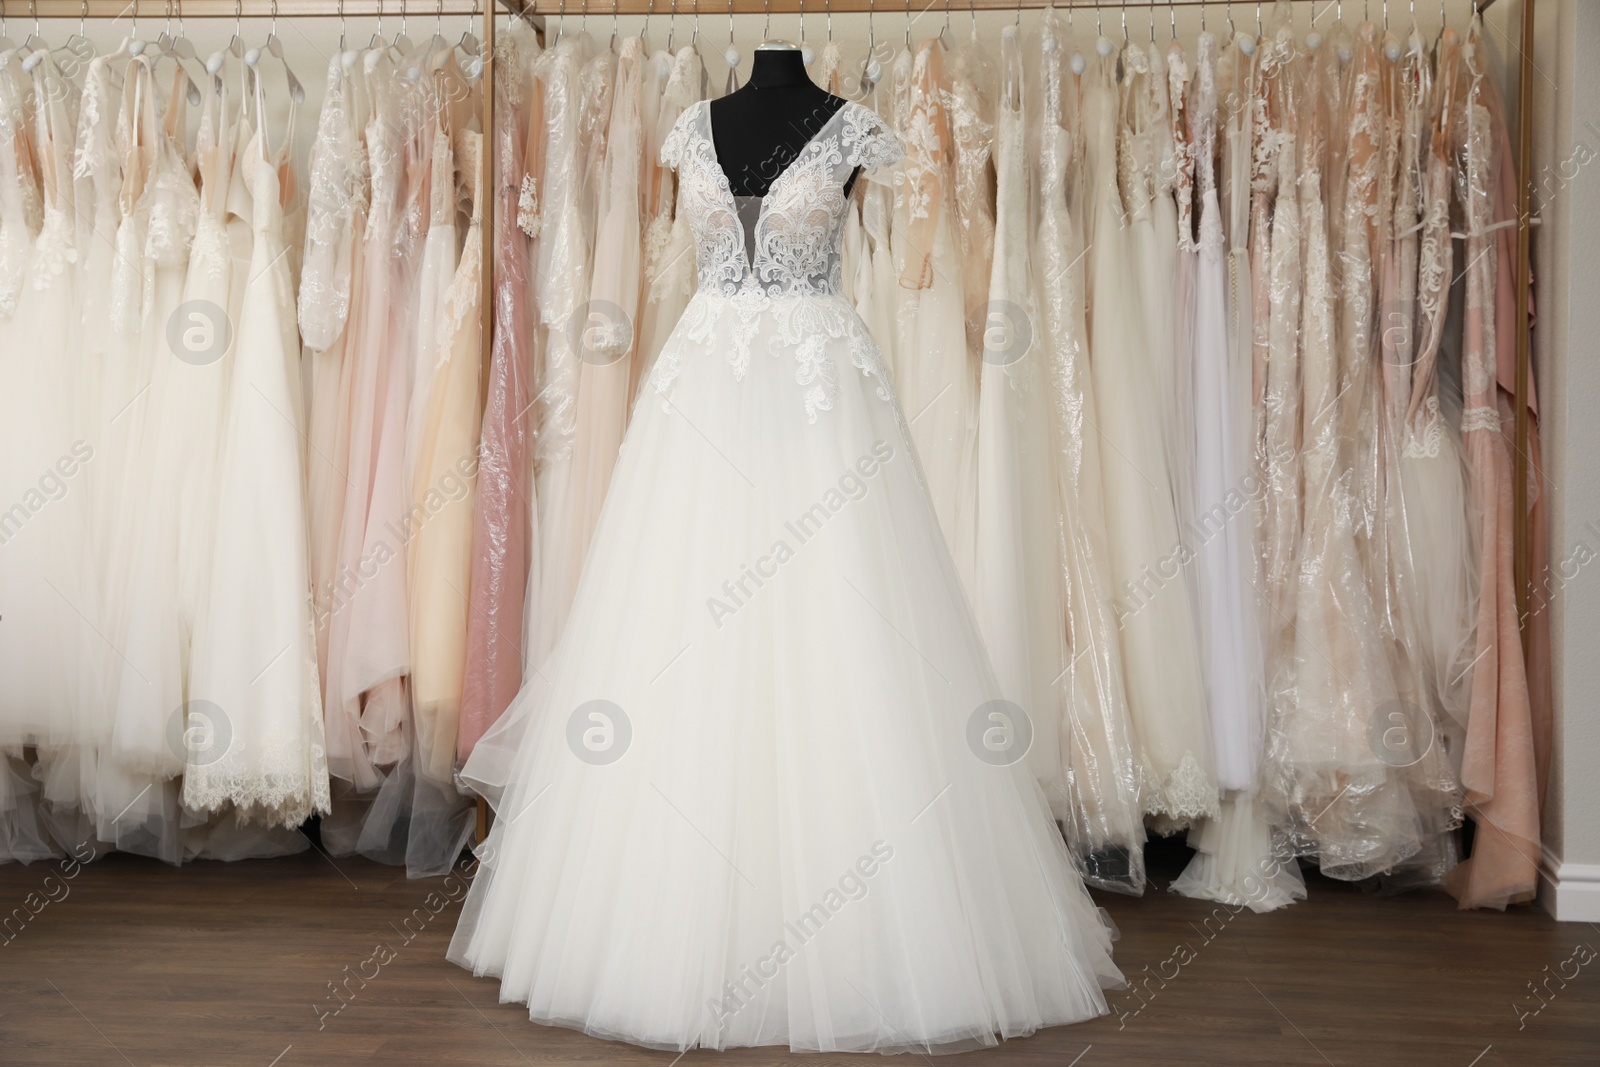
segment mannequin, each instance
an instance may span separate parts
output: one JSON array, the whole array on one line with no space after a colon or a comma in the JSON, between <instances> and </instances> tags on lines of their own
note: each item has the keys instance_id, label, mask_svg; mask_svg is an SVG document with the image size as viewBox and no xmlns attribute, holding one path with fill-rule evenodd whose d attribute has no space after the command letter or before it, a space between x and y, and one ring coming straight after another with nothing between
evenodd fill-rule
<instances>
[{"instance_id":1,"label":"mannequin","mask_svg":"<svg viewBox=\"0 0 1600 1067\"><path fill-rule=\"evenodd\" d=\"M811 81L798 46L782 41L764 41L755 51L749 82L734 92L711 102L710 115L715 151L735 196L764 197L775 179L796 159L809 141L847 101L824 90ZM860 168L845 182L844 191L847 197Z\"/></svg>"}]
</instances>

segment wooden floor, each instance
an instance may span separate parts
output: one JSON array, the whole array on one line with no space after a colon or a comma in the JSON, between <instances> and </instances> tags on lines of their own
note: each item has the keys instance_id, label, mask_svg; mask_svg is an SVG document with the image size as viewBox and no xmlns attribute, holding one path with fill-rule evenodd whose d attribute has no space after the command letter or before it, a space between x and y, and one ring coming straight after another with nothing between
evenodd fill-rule
<instances>
[{"instance_id":1,"label":"wooden floor","mask_svg":"<svg viewBox=\"0 0 1600 1067\"><path fill-rule=\"evenodd\" d=\"M670 1066L678 1057L530 1024L520 1006L497 1004L498 984L454 968L442 958L459 909L459 895L440 880L408 881L394 868L312 852L286 859L172 868L124 855L105 858L65 878L55 865L0 866L0 918L18 908L33 917L0 935L0 1065L264 1067L365 1064L487 1067L573 1064ZM1600 927L1557 923L1541 912L1461 913L1440 893L1378 898L1313 876L1309 902L1269 915L1227 912L1154 889L1141 899L1101 897L1121 929L1116 961L1146 992L1112 994L1113 1015L938 1063L1083 1067L1184 1064L1469 1067L1600 1065ZM722 1065L921 1062L923 1057L791 1055L784 1049L688 1053L680 1063ZM375 976L341 1002L330 986L357 972ZM1170 876L1179 856L1154 865Z\"/></svg>"}]
</instances>

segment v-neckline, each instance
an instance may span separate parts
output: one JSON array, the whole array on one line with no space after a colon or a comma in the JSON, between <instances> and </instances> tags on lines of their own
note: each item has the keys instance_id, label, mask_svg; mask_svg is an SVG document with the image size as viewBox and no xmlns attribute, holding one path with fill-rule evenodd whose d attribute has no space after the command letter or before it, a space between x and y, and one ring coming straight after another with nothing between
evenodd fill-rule
<instances>
[{"instance_id":1,"label":"v-neckline","mask_svg":"<svg viewBox=\"0 0 1600 1067\"><path fill-rule=\"evenodd\" d=\"M766 193L759 195L747 194L747 198L762 200L764 209L765 202L779 185L802 159L810 147L817 142L844 111L853 103L847 100L800 146L793 158L769 183ZM703 102L704 134L710 149L711 160L730 198L737 202L739 194L733 194L731 182L721 162L716 146L710 106L711 100Z\"/></svg>"},{"instance_id":2,"label":"v-neckline","mask_svg":"<svg viewBox=\"0 0 1600 1067\"><path fill-rule=\"evenodd\" d=\"M749 245L746 229L740 214L740 196L733 192L731 182L722 164L717 150L709 100L704 100L701 109L704 127L702 134L707 143L711 164L719 177L734 217L734 227L738 235L740 257L747 277L755 272L755 251ZM789 163L785 165L769 184L766 193L759 196L750 195L743 198L759 201L756 218L749 228L749 235L754 236L764 220L768 201L781 183L802 160L808 151L854 102L846 100L801 146Z\"/></svg>"},{"instance_id":3,"label":"v-neckline","mask_svg":"<svg viewBox=\"0 0 1600 1067\"><path fill-rule=\"evenodd\" d=\"M834 124L834 120L844 114L846 107L850 107L851 101L846 101L826 119L806 141L773 180L766 184L766 191L762 195L746 194L760 201L765 209L766 199L771 196L779 184L805 155L806 149L810 149L828 128ZM722 159L717 153L717 131L710 121L710 101L706 101L703 112L706 117L706 140L710 145L710 162L717 164L717 173L722 175L722 184L737 203L738 197L733 191L733 179L728 178L728 171L723 170Z\"/></svg>"}]
</instances>

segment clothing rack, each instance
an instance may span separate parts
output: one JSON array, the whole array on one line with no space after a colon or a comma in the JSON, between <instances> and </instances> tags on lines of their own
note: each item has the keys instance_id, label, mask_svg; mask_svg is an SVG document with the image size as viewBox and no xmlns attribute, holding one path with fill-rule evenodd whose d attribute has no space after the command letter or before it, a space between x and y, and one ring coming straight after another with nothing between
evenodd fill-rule
<instances>
[{"instance_id":1,"label":"clothing rack","mask_svg":"<svg viewBox=\"0 0 1600 1067\"><path fill-rule=\"evenodd\" d=\"M822 14L924 15L1046 9L1104 11L1198 9L1217 18L1220 29L1239 7L1243 25L1249 25L1249 10L1270 7L1273 0L1229 2L1222 0L961 0L751 0L490 0L235 0L33 0L0 2L0 10L8 20L146 20L152 23L191 18L391 18L480 15L484 66L481 114L484 133L485 202L492 216L479 229L483 244L482 357L487 366L493 341L494 183L498 180L493 57L499 13L528 19L543 37L544 16L641 15L664 18L727 15ZM1519 42L1516 51L1518 220L1515 298L1517 321L1513 405L1514 580L1526 654L1531 593L1531 522L1528 510L1531 421L1526 400L1531 389L1531 354L1528 328L1531 218L1532 101L1534 65L1526 52L1533 37L1536 0L1521 0ZM1413 5L1397 0L1350 0L1352 13L1365 15L1373 6L1405 17ZM1308 5L1319 15L1335 10L1335 0L1290 0L1298 11ZM481 796L477 801L477 838L481 843L488 831L488 807ZM1473 5L1481 13L1496 1L1481 0Z\"/></svg>"}]
</instances>

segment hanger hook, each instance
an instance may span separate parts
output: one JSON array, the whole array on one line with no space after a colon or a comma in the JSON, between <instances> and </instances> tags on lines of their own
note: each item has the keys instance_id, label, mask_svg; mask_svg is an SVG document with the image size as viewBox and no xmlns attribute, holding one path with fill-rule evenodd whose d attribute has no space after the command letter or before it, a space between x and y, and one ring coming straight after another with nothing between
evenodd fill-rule
<instances>
[{"instance_id":1,"label":"hanger hook","mask_svg":"<svg viewBox=\"0 0 1600 1067\"><path fill-rule=\"evenodd\" d=\"M764 0L764 21L762 38L764 42L770 39L770 19L771 15L770 8L770 0Z\"/></svg>"}]
</instances>

